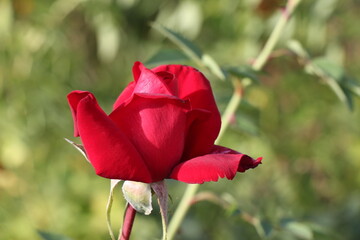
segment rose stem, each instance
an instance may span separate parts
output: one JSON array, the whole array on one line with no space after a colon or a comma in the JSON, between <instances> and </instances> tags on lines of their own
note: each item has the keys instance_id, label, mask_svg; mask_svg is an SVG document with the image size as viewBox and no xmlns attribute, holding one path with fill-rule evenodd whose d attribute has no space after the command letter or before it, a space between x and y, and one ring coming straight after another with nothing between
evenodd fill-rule
<instances>
[{"instance_id":1,"label":"rose stem","mask_svg":"<svg viewBox=\"0 0 360 240\"><path fill-rule=\"evenodd\" d=\"M124 216L124 220L122 228L121 235L119 236L119 240L129 240L131 232L136 214L136 210L129 204L127 204Z\"/></svg>"},{"instance_id":2,"label":"rose stem","mask_svg":"<svg viewBox=\"0 0 360 240\"><path fill-rule=\"evenodd\" d=\"M270 55L283 32L286 25L291 15L301 1L302 0L288 0L286 7L283 13L279 19L277 23L265 45L254 62L252 66L253 69L258 71L261 70L268 60ZM168 229L168 240L172 240L174 237L189 208L190 208L191 202L200 184L189 184L186 189L184 194L169 224ZM231 99L225 110L224 114L222 117L222 126L218 137L216 143L218 143L226 130L233 114L234 114L242 99L237 88L236 88Z\"/></svg>"}]
</instances>

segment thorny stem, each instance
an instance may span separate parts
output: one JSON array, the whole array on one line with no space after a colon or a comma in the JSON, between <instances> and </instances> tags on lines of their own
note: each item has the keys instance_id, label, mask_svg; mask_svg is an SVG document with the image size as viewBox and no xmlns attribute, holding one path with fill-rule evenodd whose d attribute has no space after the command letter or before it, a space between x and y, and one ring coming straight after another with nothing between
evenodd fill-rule
<instances>
[{"instance_id":1,"label":"thorny stem","mask_svg":"<svg viewBox=\"0 0 360 240\"><path fill-rule=\"evenodd\" d=\"M283 12L271 34L269 38L261 51L258 56L253 63L252 68L257 71L262 69L265 64L268 60L270 55L279 39L291 15L301 1L302 0L288 0L286 7ZM200 185L198 184L189 184L170 222L168 229L168 240L172 240L174 237L189 208L190 208L191 202ZM242 98L242 92L245 90L241 87L236 89L235 90L226 108L222 117L222 126L218 137L215 143L219 142L227 128L230 122L233 115L241 102Z\"/></svg>"},{"instance_id":2,"label":"thorny stem","mask_svg":"<svg viewBox=\"0 0 360 240\"><path fill-rule=\"evenodd\" d=\"M132 228L136 214L136 210L129 204L127 204L124 216L124 220L121 233L119 236L118 240L129 240Z\"/></svg>"},{"instance_id":3,"label":"thorny stem","mask_svg":"<svg viewBox=\"0 0 360 240\"><path fill-rule=\"evenodd\" d=\"M288 2L284 10L283 11L281 16L267 41L262 50L252 65L253 69L257 71L261 70L267 61L274 48L280 37L286 25L289 20L291 15L297 6L301 1L302 0L288 0Z\"/></svg>"}]
</instances>

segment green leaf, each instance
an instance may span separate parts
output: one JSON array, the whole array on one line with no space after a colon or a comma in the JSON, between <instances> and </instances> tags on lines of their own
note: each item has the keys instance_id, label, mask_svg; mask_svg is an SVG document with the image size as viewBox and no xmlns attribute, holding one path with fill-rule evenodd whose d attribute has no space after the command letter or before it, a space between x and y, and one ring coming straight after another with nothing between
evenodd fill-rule
<instances>
[{"instance_id":1,"label":"green leaf","mask_svg":"<svg viewBox=\"0 0 360 240\"><path fill-rule=\"evenodd\" d=\"M341 86L341 87L346 98L346 103L351 111L352 110L354 109L353 95L351 94L353 94L351 90L350 90L346 87L345 86Z\"/></svg>"},{"instance_id":2,"label":"green leaf","mask_svg":"<svg viewBox=\"0 0 360 240\"><path fill-rule=\"evenodd\" d=\"M182 52L178 50L174 49L162 49L154 55L147 61L144 63L147 65L154 66L166 64L170 64L184 62L189 60L189 57Z\"/></svg>"},{"instance_id":3,"label":"green leaf","mask_svg":"<svg viewBox=\"0 0 360 240\"><path fill-rule=\"evenodd\" d=\"M310 227L303 223L291 220L292 219L283 219L281 225L283 228L283 229L290 233L294 236L300 239L306 240L310 240L314 239L313 231L312 231Z\"/></svg>"},{"instance_id":4,"label":"green leaf","mask_svg":"<svg viewBox=\"0 0 360 240\"><path fill-rule=\"evenodd\" d=\"M207 54L204 54L199 47L186 38L180 34L173 31L157 23L150 24L156 30L168 38L174 43L191 59L198 64L206 67L216 76L222 80L225 80L225 75L221 68L215 60Z\"/></svg>"},{"instance_id":5,"label":"green leaf","mask_svg":"<svg viewBox=\"0 0 360 240\"><path fill-rule=\"evenodd\" d=\"M310 56L307 52L303 47L300 42L299 42L296 40L290 40L287 44L288 49L294 53L299 57L303 59L307 60L311 57Z\"/></svg>"},{"instance_id":6,"label":"green leaf","mask_svg":"<svg viewBox=\"0 0 360 240\"><path fill-rule=\"evenodd\" d=\"M320 57L312 60L312 64L321 69L327 75L335 80L340 83L343 81L345 76L344 69L336 64L332 62L328 59L324 57Z\"/></svg>"},{"instance_id":7,"label":"green leaf","mask_svg":"<svg viewBox=\"0 0 360 240\"><path fill-rule=\"evenodd\" d=\"M259 72L254 70L249 66L245 65L241 66L231 67L225 69L229 74L239 78L247 78L251 80L256 83L260 83L260 81L258 77Z\"/></svg>"},{"instance_id":8,"label":"green leaf","mask_svg":"<svg viewBox=\"0 0 360 240\"><path fill-rule=\"evenodd\" d=\"M310 74L315 75L323 79L329 86L343 103L347 105L350 110L353 110L353 94L360 97L360 86L357 82L346 75L344 68L332 62L328 59L324 57L314 58L316 59L311 59L310 56L298 41L294 40L288 41L287 47L299 57L303 61L306 63L305 67L305 71Z\"/></svg>"},{"instance_id":9,"label":"green leaf","mask_svg":"<svg viewBox=\"0 0 360 240\"><path fill-rule=\"evenodd\" d=\"M310 62L305 66L305 70L310 74L318 76L324 80L334 92L343 103L347 105L350 110L353 110L352 91L348 87L346 83L346 76L343 68L333 63L326 58L320 57L322 58L317 58Z\"/></svg>"},{"instance_id":10,"label":"green leaf","mask_svg":"<svg viewBox=\"0 0 360 240\"><path fill-rule=\"evenodd\" d=\"M223 71L216 61L210 56L207 54L203 54L202 59L201 59L203 64L216 76L220 79L223 80L225 80L225 75Z\"/></svg>"},{"instance_id":11,"label":"green leaf","mask_svg":"<svg viewBox=\"0 0 360 240\"><path fill-rule=\"evenodd\" d=\"M186 55L187 55L192 59L197 62L201 61L202 56L203 54L202 52L197 46L187 39L180 34L173 31L157 23L152 23L151 26L156 30L162 34L176 44L179 48L183 50Z\"/></svg>"},{"instance_id":12,"label":"green leaf","mask_svg":"<svg viewBox=\"0 0 360 240\"><path fill-rule=\"evenodd\" d=\"M353 78L347 76L346 79L345 83L344 81L344 86L355 95L359 97L360 97L360 84L355 79L351 79Z\"/></svg>"},{"instance_id":13,"label":"green leaf","mask_svg":"<svg viewBox=\"0 0 360 240\"><path fill-rule=\"evenodd\" d=\"M265 220L261 220L260 222L262 230L263 235L264 233L263 237L269 237L273 230L273 227L269 221Z\"/></svg>"},{"instance_id":14,"label":"green leaf","mask_svg":"<svg viewBox=\"0 0 360 240\"><path fill-rule=\"evenodd\" d=\"M341 77L337 80L340 81L340 85L344 92L344 93L348 99L349 103L353 104L352 100L352 96L354 95L358 97L360 97L360 85L358 81L345 73L345 70L342 69L343 73ZM335 72L331 73L334 74L334 73ZM335 70L335 67L334 68Z\"/></svg>"},{"instance_id":15,"label":"green leaf","mask_svg":"<svg viewBox=\"0 0 360 240\"><path fill-rule=\"evenodd\" d=\"M38 229L38 234L42 239L47 240L71 240L70 238L57 234L47 232L39 230Z\"/></svg>"}]
</instances>

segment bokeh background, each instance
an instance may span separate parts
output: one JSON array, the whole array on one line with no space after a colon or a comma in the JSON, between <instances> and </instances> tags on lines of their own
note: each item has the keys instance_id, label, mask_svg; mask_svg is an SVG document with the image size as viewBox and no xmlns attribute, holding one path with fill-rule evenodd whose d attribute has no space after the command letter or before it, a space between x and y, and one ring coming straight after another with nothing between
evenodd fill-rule
<instances>
[{"instance_id":1,"label":"bokeh background","mask_svg":"<svg viewBox=\"0 0 360 240\"><path fill-rule=\"evenodd\" d=\"M175 44L150 26L150 22L157 22L183 35L212 57L220 66L247 66L256 57L272 30L287 1L277 0L177 0L171 1L105 0L0 0L0 239L8 240L39 239L110 239L107 231L105 208L109 191L109 181L96 176L91 167L75 149L64 141L64 137L80 142L73 137L72 119L66 100L66 94L75 89L93 91L103 109L110 113L113 101L132 78L131 69L134 61L143 61L150 67L157 63L149 60L160 51L171 53L180 50ZM343 103L321 78L307 73L303 63L286 47L289 40L296 39L313 58L321 57L346 70L346 74L354 79L360 76L360 14L360 2L356 0L303 0L299 6L281 38L272 57L261 73L257 74L258 82L247 88L236 118L220 143L256 157L264 156L263 164L256 169L239 175L232 181L222 180L201 185L199 199L206 199L192 206L182 225L177 239L349 239L360 240L360 101L354 96L353 110ZM161 239L161 221L155 205L155 210L151 216L138 216L134 226L132 239ZM211 81L220 110L224 109L232 93L231 80L221 81L213 74L195 63L177 56L176 62L192 65L203 71ZM171 196L170 216L174 211L187 184L174 181L167 181ZM112 214L114 229L120 227L124 203L120 189L115 194L114 209Z\"/></svg>"}]
</instances>

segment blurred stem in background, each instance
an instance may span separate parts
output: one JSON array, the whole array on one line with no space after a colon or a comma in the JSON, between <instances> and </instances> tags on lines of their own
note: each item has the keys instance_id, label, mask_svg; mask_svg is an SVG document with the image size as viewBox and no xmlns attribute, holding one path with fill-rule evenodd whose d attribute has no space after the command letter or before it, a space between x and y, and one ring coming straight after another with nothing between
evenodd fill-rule
<instances>
[{"instance_id":1,"label":"blurred stem in background","mask_svg":"<svg viewBox=\"0 0 360 240\"><path fill-rule=\"evenodd\" d=\"M289 0L283 12L271 34L265 45L260 53L253 63L252 68L257 71L261 70L269 58L275 46L284 30L286 24L289 20L291 15L294 11L301 0ZM192 184L187 186L187 188L170 222L168 230L168 240L172 240L174 237L191 205L191 202L198 189L200 185L198 184ZM231 119L235 112L241 102L244 90L245 84L244 86L238 82L235 82L234 87L234 91L232 96L223 114L222 119L222 126L215 144L219 143L224 133L228 127Z\"/></svg>"}]
</instances>

